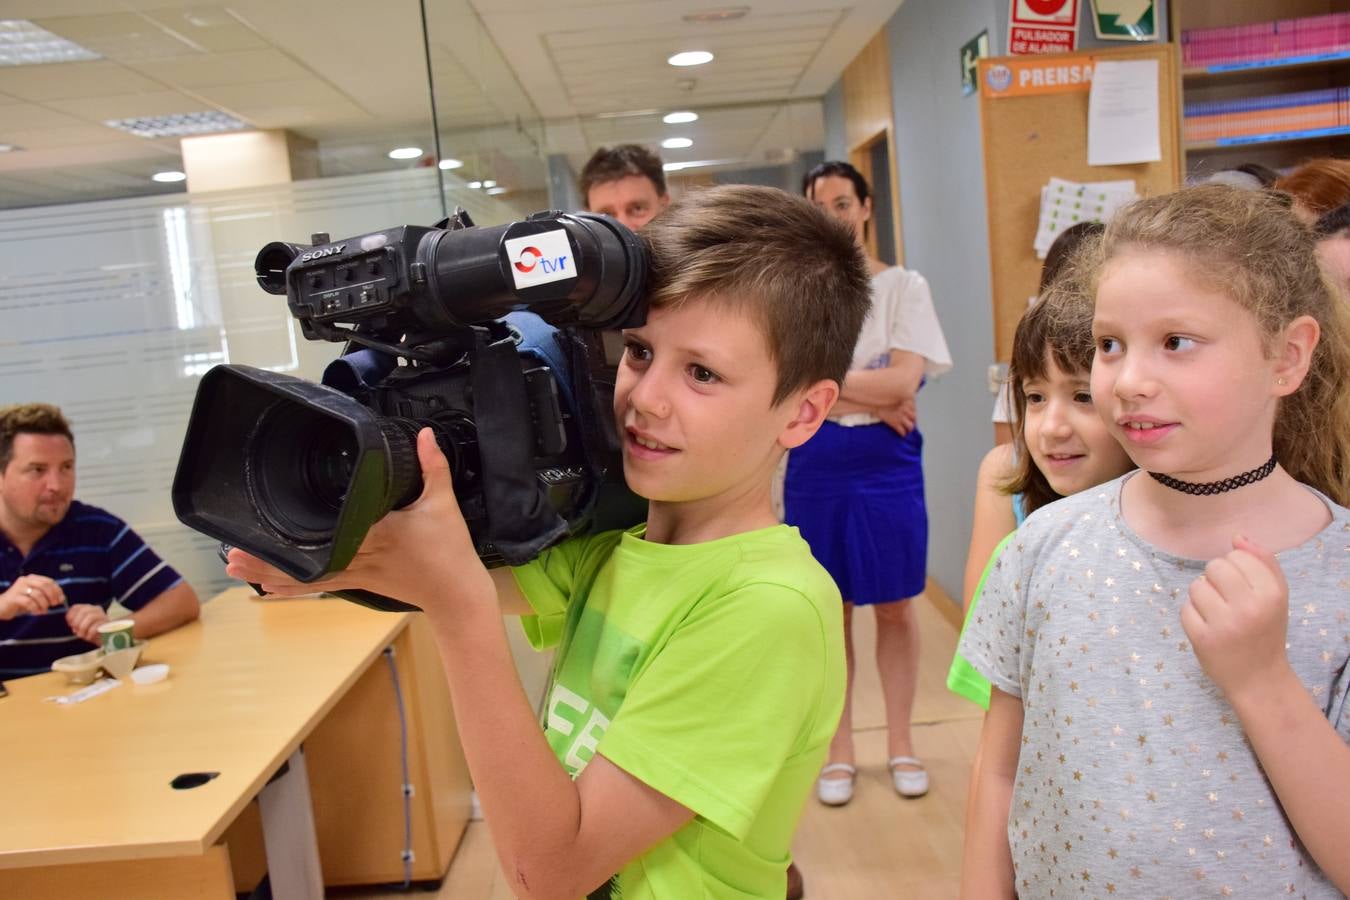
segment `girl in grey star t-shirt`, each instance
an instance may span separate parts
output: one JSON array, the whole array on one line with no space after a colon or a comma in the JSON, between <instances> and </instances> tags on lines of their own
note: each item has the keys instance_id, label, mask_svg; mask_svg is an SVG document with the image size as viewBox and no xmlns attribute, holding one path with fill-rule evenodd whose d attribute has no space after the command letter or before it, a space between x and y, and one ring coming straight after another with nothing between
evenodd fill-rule
<instances>
[{"instance_id":1,"label":"girl in grey star t-shirt","mask_svg":"<svg viewBox=\"0 0 1350 900\"><path fill-rule=\"evenodd\" d=\"M1122 211L1109 226L1097 258L1093 403L1141 471L1050 505L1029 518L997 563L959 650L994 686L982 738L963 871L963 897L1341 897L1350 887L1350 855L1342 852L1350 824L1350 714L1346 701L1350 644L1350 413L1350 332L1346 303L1332 294L1317 268L1312 235L1272 196L1206 185L1142 201Z\"/></svg>"}]
</instances>

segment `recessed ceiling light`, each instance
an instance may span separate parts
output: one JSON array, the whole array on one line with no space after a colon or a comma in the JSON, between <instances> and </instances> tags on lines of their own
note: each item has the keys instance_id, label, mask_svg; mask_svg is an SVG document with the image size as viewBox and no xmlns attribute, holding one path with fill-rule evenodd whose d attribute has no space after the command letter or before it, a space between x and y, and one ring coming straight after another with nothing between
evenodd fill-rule
<instances>
[{"instance_id":1,"label":"recessed ceiling light","mask_svg":"<svg viewBox=\"0 0 1350 900\"><path fill-rule=\"evenodd\" d=\"M700 160L675 162L665 162L662 169L666 172L676 172L687 169L735 164L744 164L743 160L727 158L723 159Z\"/></svg>"},{"instance_id":2,"label":"recessed ceiling light","mask_svg":"<svg viewBox=\"0 0 1350 900\"><path fill-rule=\"evenodd\" d=\"M12 66L94 60L102 58L99 54L48 31L27 20L0 20L0 65Z\"/></svg>"},{"instance_id":3,"label":"recessed ceiling light","mask_svg":"<svg viewBox=\"0 0 1350 900\"><path fill-rule=\"evenodd\" d=\"M735 20L745 17L751 9L747 6L733 6L693 12L682 16L683 21L694 23L714 23Z\"/></svg>"},{"instance_id":4,"label":"recessed ceiling light","mask_svg":"<svg viewBox=\"0 0 1350 900\"><path fill-rule=\"evenodd\" d=\"M691 139L682 137L672 137L662 141L661 146L666 149L684 149L692 146L693 142Z\"/></svg>"},{"instance_id":5,"label":"recessed ceiling light","mask_svg":"<svg viewBox=\"0 0 1350 900\"><path fill-rule=\"evenodd\" d=\"M145 138L180 137L242 130L248 127L244 122L232 116L216 111L204 111L163 116L108 120L104 122L106 126Z\"/></svg>"},{"instance_id":6,"label":"recessed ceiling light","mask_svg":"<svg viewBox=\"0 0 1350 900\"><path fill-rule=\"evenodd\" d=\"M471 181L466 184L467 189L475 190L479 189L483 187L483 183L480 181Z\"/></svg>"},{"instance_id":7,"label":"recessed ceiling light","mask_svg":"<svg viewBox=\"0 0 1350 900\"><path fill-rule=\"evenodd\" d=\"M417 147L401 147L389 151L388 158L399 160L419 158L423 152L421 148Z\"/></svg>"},{"instance_id":8,"label":"recessed ceiling light","mask_svg":"<svg viewBox=\"0 0 1350 900\"><path fill-rule=\"evenodd\" d=\"M489 195L499 195L507 192L508 188L497 186L490 188L485 192Z\"/></svg>"},{"instance_id":9,"label":"recessed ceiling light","mask_svg":"<svg viewBox=\"0 0 1350 900\"><path fill-rule=\"evenodd\" d=\"M487 189L493 188L497 186L497 182L494 180L482 180L482 187Z\"/></svg>"},{"instance_id":10,"label":"recessed ceiling light","mask_svg":"<svg viewBox=\"0 0 1350 900\"><path fill-rule=\"evenodd\" d=\"M679 111L669 113L663 117L664 124L687 124L697 121L699 118L698 114L690 111Z\"/></svg>"},{"instance_id":11,"label":"recessed ceiling light","mask_svg":"<svg viewBox=\"0 0 1350 900\"><path fill-rule=\"evenodd\" d=\"M683 67L703 65L712 61L715 57L711 52L698 50L700 51L686 51L677 53L668 58L668 63L673 66Z\"/></svg>"},{"instance_id":12,"label":"recessed ceiling light","mask_svg":"<svg viewBox=\"0 0 1350 900\"><path fill-rule=\"evenodd\" d=\"M438 165L441 170L451 170L461 168L464 164L462 160L451 158L446 158L439 161Z\"/></svg>"},{"instance_id":13,"label":"recessed ceiling light","mask_svg":"<svg viewBox=\"0 0 1350 900\"><path fill-rule=\"evenodd\" d=\"M631 110L604 112L594 114L590 117L599 120L636 117L650 116L658 114L661 110L653 108L651 109Z\"/></svg>"},{"instance_id":14,"label":"recessed ceiling light","mask_svg":"<svg viewBox=\"0 0 1350 900\"><path fill-rule=\"evenodd\" d=\"M19 151L21 148L15 145L9 144L0 144L0 153Z\"/></svg>"},{"instance_id":15,"label":"recessed ceiling light","mask_svg":"<svg viewBox=\"0 0 1350 900\"><path fill-rule=\"evenodd\" d=\"M161 183L176 183L185 181L187 177L185 173L180 171L160 171L151 176L153 181Z\"/></svg>"}]
</instances>

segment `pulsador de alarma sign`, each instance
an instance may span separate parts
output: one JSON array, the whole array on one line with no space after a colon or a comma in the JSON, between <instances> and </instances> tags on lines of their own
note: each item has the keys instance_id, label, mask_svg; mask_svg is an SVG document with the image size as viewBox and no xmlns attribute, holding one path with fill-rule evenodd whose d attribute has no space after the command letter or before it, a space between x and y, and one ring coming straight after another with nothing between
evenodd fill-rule
<instances>
[{"instance_id":1,"label":"pulsador de alarma sign","mask_svg":"<svg viewBox=\"0 0 1350 900\"><path fill-rule=\"evenodd\" d=\"M1008 41L1007 46L1009 55L1038 55L1073 52L1076 48L1078 27L1078 0L1010 0Z\"/></svg>"}]
</instances>

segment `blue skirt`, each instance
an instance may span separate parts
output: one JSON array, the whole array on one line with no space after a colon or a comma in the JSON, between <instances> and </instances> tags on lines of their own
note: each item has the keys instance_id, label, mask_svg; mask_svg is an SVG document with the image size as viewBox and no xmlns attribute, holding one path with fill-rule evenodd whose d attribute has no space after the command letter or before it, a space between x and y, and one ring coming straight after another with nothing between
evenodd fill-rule
<instances>
[{"instance_id":1,"label":"blue skirt","mask_svg":"<svg viewBox=\"0 0 1350 900\"><path fill-rule=\"evenodd\" d=\"M784 490L785 522L798 528L813 554L834 579L845 601L863 605L903 600L920 594L925 587L928 529L921 462L922 438L917 429L902 437L885 424L846 427L827 421L808 442L790 453Z\"/></svg>"}]
</instances>

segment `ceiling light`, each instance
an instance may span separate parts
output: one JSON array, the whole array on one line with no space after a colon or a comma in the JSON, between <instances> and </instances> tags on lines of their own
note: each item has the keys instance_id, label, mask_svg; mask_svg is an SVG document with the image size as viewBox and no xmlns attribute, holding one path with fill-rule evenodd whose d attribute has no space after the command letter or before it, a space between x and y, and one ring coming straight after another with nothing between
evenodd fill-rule
<instances>
[{"instance_id":1,"label":"ceiling light","mask_svg":"<svg viewBox=\"0 0 1350 900\"><path fill-rule=\"evenodd\" d=\"M0 20L0 65L12 66L94 60L102 58L99 54L52 33L28 20Z\"/></svg>"},{"instance_id":2,"label":"ceiling light","mask_svg":"<svg viewBox=\"0 0 1350 900\"><path fill-rule=\"evenodd\" d=\"M735 163L742 163L745 161L731 158L725 159L697 160L692 161L668 162L663 164L663 170L666 172L676 172L687 169L727 165Z\"/></svg>"},{"instance_id":3,"label":"ceiling light","mask_svg":"<svg viewBox=\"0 0 1350 900\"><path fill-rule=\"evenodd\" d=\"M18 146L10 144L0 144L0 153L12 152L20 150Z\"/></svg>"},{"instance_id":4,"label":"ceiling light","mask_svg":"<svg viewBox=\"0 0 1350 900\"><path fill-rule=\"evenodd\" d=\"M483 184L481 181L471 181L466 184L467 189L476 190L482 188Z\"/></svg>"},{"instance_id":5,"label":"ceiling light","mask_svg":"<svg viewBox=\"0 0 1350 900\"><path fill-rule=\"evenodd\" d=\"M689 13L682 16L683 21L702 24L707 23L714 23L735 20L745 17L751 9L747 6L732 6Z\"/></svg>"},{"instance_id":6,"label":"ceiling light","mask_svg":"<svg viewBox=\"0 0 1350 900\"><path fill-rule=\"evenodd\" d=\"M232 116L216 111L207 111L163 116L108 120L104 122L106 126L145 138L179 137L242 130L248 127L244 122Z\"/></svg>"},{"instance_id":7,"label":"ceiling light","mask_svg":"<svg viewBox=\"0 0 1350 900\"><path fill-rule=\"evenodd\" d=\"M446 158L439 161L438 165L441 170L452 170L460 168L465 164L461 160L452 158Z\"/></svg>"},{"instance_id":8,"label":"ceiling light","mask_svg":"<svg viewBox=\"0 0 1350 900\"><path fill-rule=\"evenodd\" d=\"M180 171L160 171L151 176L153 181L161 183L176 183L185 181L187 177L185 173Z\"/></svg>"},{"instance_id":9,"label":"ceiling light","mask_svg":"<svg viewBox=\"0 0 1350 900\"><path fill-rule=\"evenodd\" d=\"M496 186L487 190L486 193L493 196L502 194L508 192L508 189L504 187Z\"/></svg>"},{"instance_id":10,"label":"ceiling light","mask_svg":"<svg viewBox=\"0 0 1350 900\"><path fill-rule=\"evenodd\" d=\"M487 189L493 188L497 186L497 182L494 180L483 180L482 183L482 187Z\"/></svg>"},{"instance_id":11,"label":"ceiling light","mask_svg":"<svg viewBox=\"0 0 1350 900\"><path fill-rule=\"evenodd\" d=\"M697 121L699 118L698 114L690 111L679 111L669 113L663 117L664 124L687 124Z\"/></svg>"},{"instance_id":12,"label":"ceiling light","mask_svg":"<svg viewBox=\"0 0 1350 900\"><path fill-rule=\"evenodd\" d=\"M589 117L598 120L637 117L655 115L659 113L660 109L643 109L641 110L633 110L619 111L596 113Z\"/></svg>"},{"instance_id":13,"label":"ceiling light","mask_svg":"<svg viewBox=\"0 0 1350 900\"><path fill-rule=\"evenodd\" d=\"M388 158L399 160L420 158L423 152L421 148L417 147L401 147L388 152Z\"/></svg>"},{"instance_id":14,"label":"ceiling light","mask_svg":"<svg viewBox=\"0 0 1350 900\"><path fill-rule=\"evenodd\" d=\"M661 146L666 149L684 149L692 146L693 142L691 139L682 137L673 137L665 139L661 142Z\"/></svg>"},{"instance_id":15,"label":"ceiling light","mask_svg":"<svg viewBox=\"0 0 1350 900\"><path fill-rule=\"evenodd\" d=\"M710 51L686 51L677 53L668 58L668 63L673 66L683 67L703 65L712 61L715 57Z\"/></svg>"}]
</instances>

